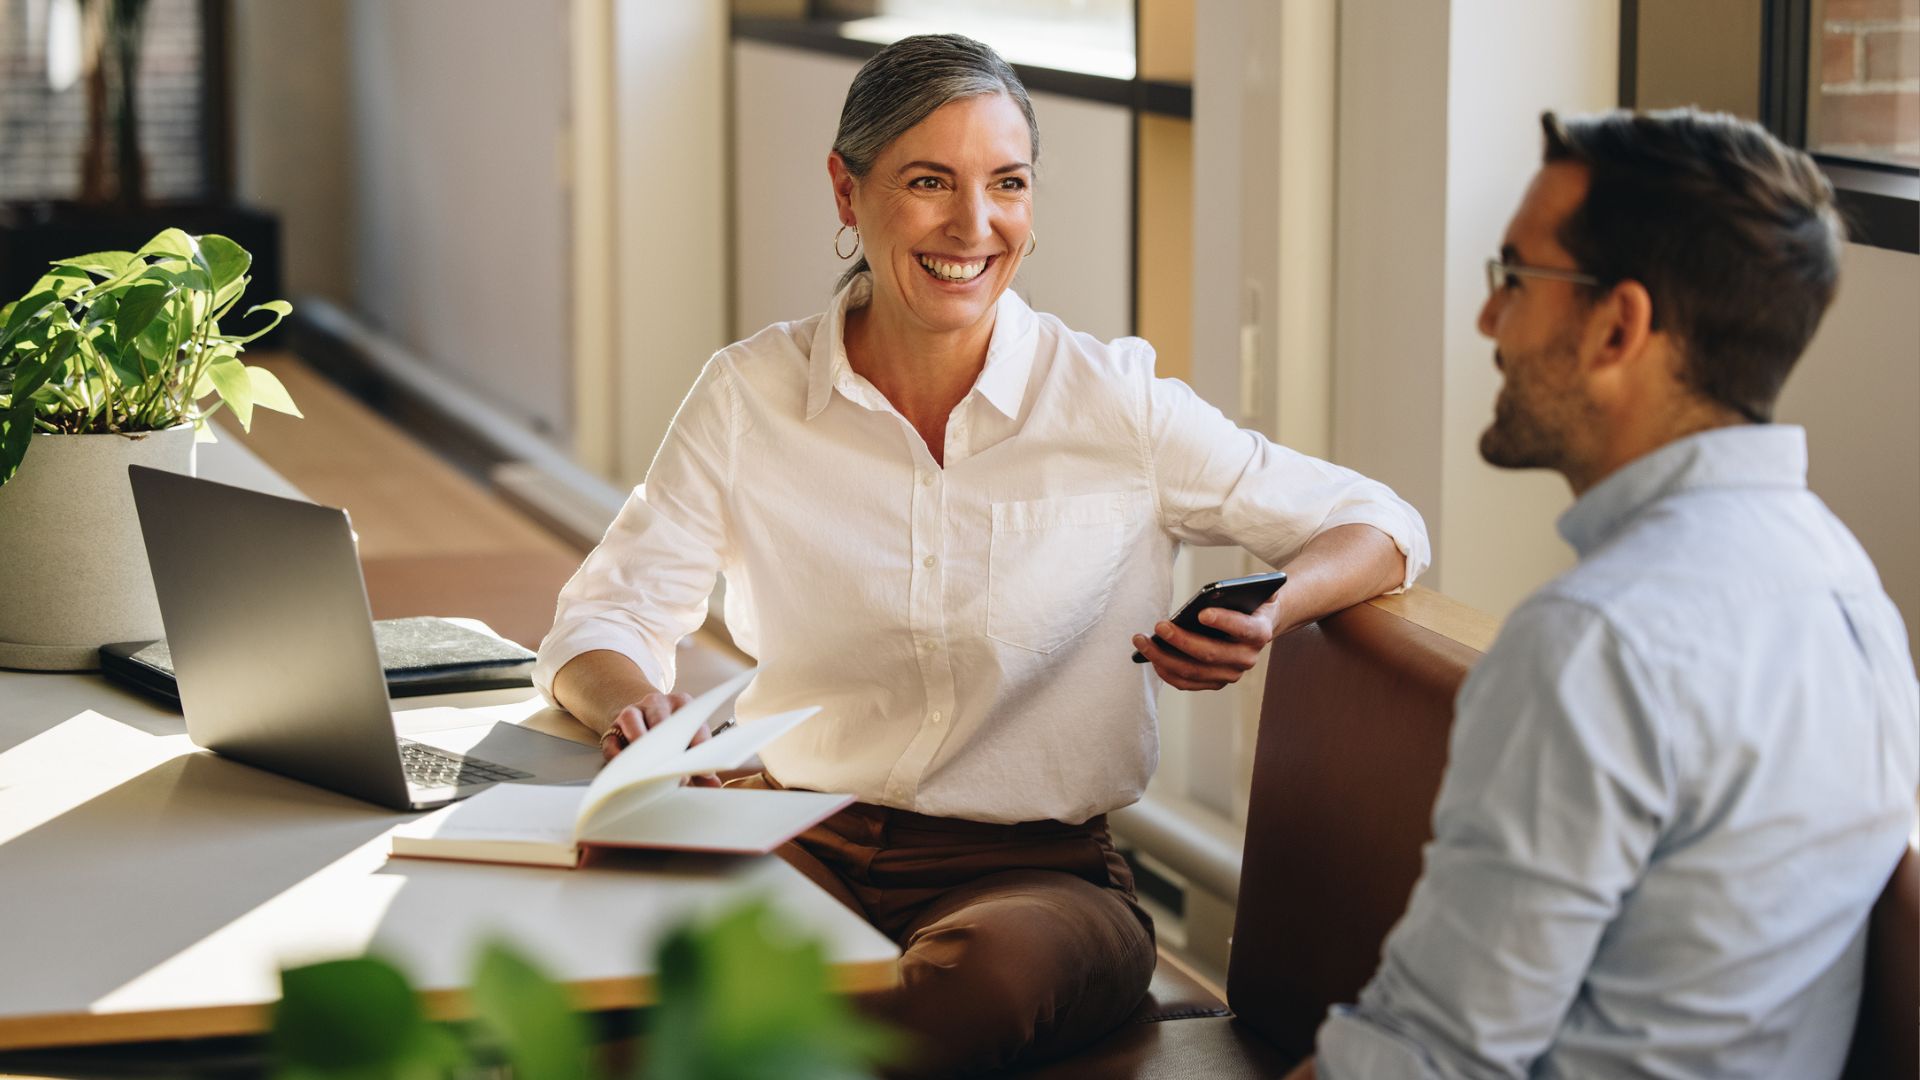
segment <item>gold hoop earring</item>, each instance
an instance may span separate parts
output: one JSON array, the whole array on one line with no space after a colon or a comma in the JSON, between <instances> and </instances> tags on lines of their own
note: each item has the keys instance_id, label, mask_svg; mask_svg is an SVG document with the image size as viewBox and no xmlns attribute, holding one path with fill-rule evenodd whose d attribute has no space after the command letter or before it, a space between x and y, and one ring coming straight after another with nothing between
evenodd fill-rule
<instances>
[{"instance_id":1,"label":"gold hoop earring","mask_svg":"<svg viewBox=\"0 0 1920 1080\"><path fill-rule=\"evenodd\" d=\"M1032 256L1037 250L1037 232L1030 231L1029 238L1029 243L1025 252L1023 252L1023 258Z\"/></svg>"},{"instance_id":2,"label":"gold hoop earring","mask_svg":"<svg viewBox=\"0 0 1920 1080\"><path fill-rule=\"evenodd\" d=\"M860 242L857 227L853 227L855 241L854 248L843 254L840 249L842 235L848 230L849 226L843 224L836 233L834 239L834 249L837 257L843 260L852 258L859 250Z\"/></svg>"}]
</instances>

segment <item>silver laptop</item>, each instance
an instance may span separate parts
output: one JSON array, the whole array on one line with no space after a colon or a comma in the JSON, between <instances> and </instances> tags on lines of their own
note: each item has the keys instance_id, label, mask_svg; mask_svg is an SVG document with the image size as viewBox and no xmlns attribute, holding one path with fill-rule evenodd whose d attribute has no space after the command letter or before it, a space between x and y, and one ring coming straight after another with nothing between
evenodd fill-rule
<instances>
[{"instance_id":1,"label":"silver laptop","mask_svg":"<svg viewBox=\"0 0 1920 1080\"><path fill-rule=\"evenodd\" d=\"M507 723L496 723L462 754L397 735L352 532L345 511L140 466L128 468L190 738L199 746L265 769L392 808L427 810L511 779L563 783L590 778L601 764L597 749ZM472 744L469 728L455 742Z\"/></svg>"}]
</instances>

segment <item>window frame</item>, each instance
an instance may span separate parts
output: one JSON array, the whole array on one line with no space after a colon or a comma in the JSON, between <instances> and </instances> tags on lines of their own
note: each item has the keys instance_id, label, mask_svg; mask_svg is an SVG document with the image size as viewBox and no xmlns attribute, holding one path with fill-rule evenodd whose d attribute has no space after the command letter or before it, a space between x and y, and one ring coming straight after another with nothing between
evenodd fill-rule
<instances>
[{"instance_id":1,"label":"window frame","mask_svg":"<svg viewBox=\"0 0 1920 1080\"><path fill-rule=\"evenodd\" d=\"M1911 254L1920 254L1920 169L1808 151L1834 186L1838 206L1847 223L1850 241ZM1763 0L1759 101L1760 116L1754 118L1787 144L1807 150L1808 110L1811 81L1814 0ZM1620 0L1619 98L1622 108L1636 108L1639 0Z\"/></svg>"}]
</instances>

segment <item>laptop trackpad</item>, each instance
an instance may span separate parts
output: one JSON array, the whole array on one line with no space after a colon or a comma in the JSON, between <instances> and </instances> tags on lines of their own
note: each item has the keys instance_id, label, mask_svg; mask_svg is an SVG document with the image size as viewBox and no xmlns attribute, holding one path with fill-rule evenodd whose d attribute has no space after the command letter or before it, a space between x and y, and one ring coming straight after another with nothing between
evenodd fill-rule
<instances>
[{"instance_id":1,"label":"laptop trackpad","mask_svg":"<svg viewBox=\"0 0 1920 1080\"><path fill-rule=\"evenodd\" d=\"M589 781L600 769L602 761L598 748L538 732L510 722L488 724L408 734L412 740L447 752L461 754L534 774L528 782L559 784Z\"/></svg>"}]
</instances>

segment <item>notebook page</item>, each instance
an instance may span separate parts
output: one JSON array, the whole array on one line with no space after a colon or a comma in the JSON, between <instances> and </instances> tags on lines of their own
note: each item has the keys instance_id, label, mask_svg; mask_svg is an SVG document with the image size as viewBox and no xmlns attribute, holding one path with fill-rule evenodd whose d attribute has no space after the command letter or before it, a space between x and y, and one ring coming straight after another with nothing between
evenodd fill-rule
<instances>
[{"instance_id":1,"label":"notebook page","mask_svg":"<svg viewBox=\"0 0 1920 1080\"><path fill-rule=\"evenodd\" d=\"M682 777L704 774L735 767L750 758L763 747L822 710L817 705L737 724L727 731L643 771L627 770L625 785L605 791L596 797L594 789L600 785L597 779L589 788L579 813L578 835L584 836L593 831L593 818L604 810L626 813L639 791L674 784ZM602 772L603 776L635 749L630 747ZM659 791L649 791L642 799L655 797ZM646 743L644 738L635 748Z\"/></svg>"},{"instance_id":2,"label":"notebook page","mask_svg":"<svg viewBox=\"0 0 1920 1080\"><path fill-rule=\"evenodd\" d=\"M541 785L500 784L400 827L397 832L416 838L454 841L477 840L550 844L569 848L574 842L573 824L581 793L578 787Z\"/></svg>"},{"instance_id":3,"label":"notebook page","mask_svg":"<svg viewBox=\"0 0 1920 1080\"><path fill-rule=\"evenodd\" d=\"M752 680L756 669L749 669L691 701L615 757L591 782L582 801L576 824L582 824L602 802L623 789L668 776L688 775L674 771L671 763L685 752L695 731L715 713L720 706L743 689Z\"/></svg>"}]
</instances>

